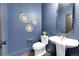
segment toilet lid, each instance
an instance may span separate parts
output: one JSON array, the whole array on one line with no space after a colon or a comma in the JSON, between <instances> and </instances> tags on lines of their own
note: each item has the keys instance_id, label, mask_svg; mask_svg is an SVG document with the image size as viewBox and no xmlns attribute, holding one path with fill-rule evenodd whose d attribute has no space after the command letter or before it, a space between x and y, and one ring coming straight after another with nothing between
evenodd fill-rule
<instances>
[{"instance_id":1,"label":"toilet lid","mask_svg":"<svg viewBox=\"0 0 79 59\"><path fill-rule=\"evenodd\" d=\"M35 49L40 49L44 47L45 45L43 43L39 42L35 43L33 45L34 50Z\"/></svg>"}]
</instances>

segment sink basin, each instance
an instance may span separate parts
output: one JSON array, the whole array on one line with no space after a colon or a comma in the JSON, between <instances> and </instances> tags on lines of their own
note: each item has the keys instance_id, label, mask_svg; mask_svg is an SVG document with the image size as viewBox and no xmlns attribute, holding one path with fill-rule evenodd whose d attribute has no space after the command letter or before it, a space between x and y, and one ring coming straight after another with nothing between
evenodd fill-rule
<instances>
[{"instance_id":1,"label":"sink basin","mask_svg":"<svg viewBox=\"0 0 79 59\"><path fill-rule=\"evenodd\" d=\"M49 38L49 39L51 42L60 44L65 46L69 48L70 47L77 47L78 45L78 40L74 39L67 38L65 37L61 40L62 39L58 36L52 36L50 37Z\"/></svg>"},{"instance_id":2,"label":"sink basin","mask_svg":"<svg viewBox=\"0 0 79 59\"><path fill-rule=\"evenodd\" d=\"M73 47L71 48L76 47L78 46L78 40L75 39L65 38L64 37L63 44L64 45L68 48L69 48Z\"/></svg>"},{"instance_id":3,"label":"sink basin","mask_svg":"<svg viewBox=\"0 0 79 59\"><path fill-rule=\"evenodd\" d=\"M49 40L55 44L56 44L57 55L60 56L64 56L65 54L65 48L71 48L79 46L78 45L78 40L74 39L72 39L64 37L63 38L59 36L52 36L48 38L50 39Z\"/></svg>"}]
</instances>

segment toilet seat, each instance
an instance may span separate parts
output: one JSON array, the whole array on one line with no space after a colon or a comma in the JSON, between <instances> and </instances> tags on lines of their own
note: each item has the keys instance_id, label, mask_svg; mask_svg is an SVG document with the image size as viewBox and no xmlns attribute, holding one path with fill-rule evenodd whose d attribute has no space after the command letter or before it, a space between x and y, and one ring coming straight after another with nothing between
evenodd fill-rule
<instances>
[{"instance_id":1,"label":"toilet seat","mask_svg":"<svg viewBox=\"0 0 79 59\"><path fill-rule=\"evenodd\" d=\"M46 46L42 43L40 42L36 42L38 43L33 44L33 49L37 50L42 48Z\"/></svg>"}]
</instances>

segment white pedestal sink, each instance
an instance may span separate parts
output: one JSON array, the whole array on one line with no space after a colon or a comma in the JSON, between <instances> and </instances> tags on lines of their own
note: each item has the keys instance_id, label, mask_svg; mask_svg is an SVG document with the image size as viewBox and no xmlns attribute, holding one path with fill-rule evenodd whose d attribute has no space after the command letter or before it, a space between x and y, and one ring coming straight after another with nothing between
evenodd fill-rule
<instances>
[{"instance_id":1,"label":"white pedestal sink","mask_svg":"<svg viewBox=\"0 0 79 59\"><path fill-rule=\"evenodd\" d=\"M49 37L49 40L55 44L56 44L56 50L57 56L65 56L65 49L67 48L71 48L79 46L78 45L78 40L67 38L66 37L62 38L59 36L53 36Z\"/></svg>"}]
</instances>

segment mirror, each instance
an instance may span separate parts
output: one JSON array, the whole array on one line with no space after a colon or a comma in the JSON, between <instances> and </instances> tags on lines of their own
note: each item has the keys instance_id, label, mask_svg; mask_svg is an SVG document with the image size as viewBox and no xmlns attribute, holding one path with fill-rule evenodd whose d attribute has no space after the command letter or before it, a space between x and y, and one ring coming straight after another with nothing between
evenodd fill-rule
<instances>
[{"instance_id":1,"label":"mirror","mask_svg":"<svg viewBox=\"0 0 79 59\"><path fill-rule=\"evenodd\" d=\"M56 22L57 26L56 24L57 30L57 32L64 33L70 33L68 32L72 31L73 27L73 21L74 23L73 18L73 3L64 3L66 4L62 3L60 3L58 4L57 17L57 21Z\"/></svg>"}]
</instances>

